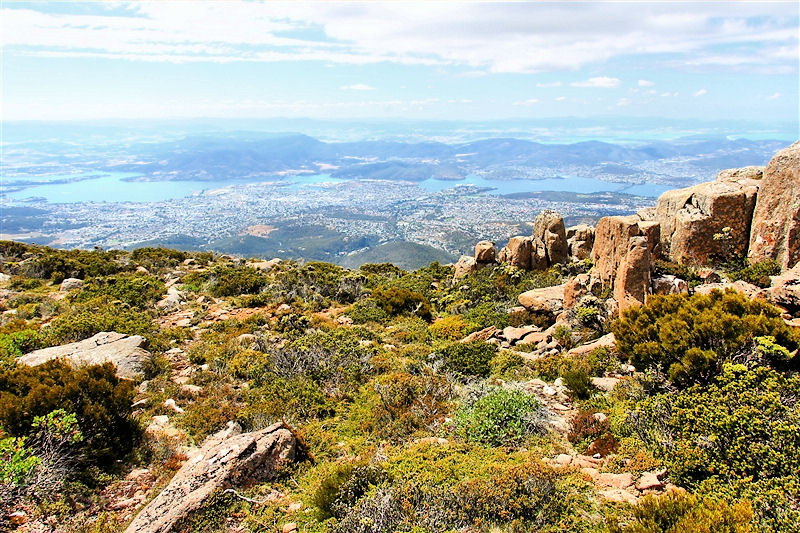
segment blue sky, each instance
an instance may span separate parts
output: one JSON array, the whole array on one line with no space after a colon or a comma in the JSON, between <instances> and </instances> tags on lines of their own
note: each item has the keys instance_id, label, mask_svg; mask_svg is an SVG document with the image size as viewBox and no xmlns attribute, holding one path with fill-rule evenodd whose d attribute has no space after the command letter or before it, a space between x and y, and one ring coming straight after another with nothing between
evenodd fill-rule
<instances>
[{"instance_id":1,"label":"blue sky","mask_svg":"<svg viewBox=\"0 0 800 533\"><path fill-rule=\"evenodd\" d=\"M510 3L404 2L326 3L184 2L88 3L2 2L2 120L57 120L117 118L263 117L460 119L479 120L515 118L627 116L798 122L798 2L604 2Z\"/></svg>"}]
</instances>

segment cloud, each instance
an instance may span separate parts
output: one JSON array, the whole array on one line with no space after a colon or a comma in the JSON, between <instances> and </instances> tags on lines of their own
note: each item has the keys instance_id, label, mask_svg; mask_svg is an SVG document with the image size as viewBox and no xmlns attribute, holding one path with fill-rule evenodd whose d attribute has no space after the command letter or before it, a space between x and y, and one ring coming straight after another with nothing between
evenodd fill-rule
<instances>
[{"instance_id":1,"label":"cloud","mask_svg":"<svg viewBox=\"0 0 800 533\"><path fill-rule=\"evenodd\" d=\"M767 100L775 100L780 98L781 97L781 93L777 92L774 93L766 97Z\"/></svg>"},{"instance_id":2,"label":"cloud","mask_svg":"<svg viewBox=\"0 0 800 533\"><path fill-rule=\"evenodd\" d=\"M617 78L607 77L593 77L584 81L571 83L571 86L576 87L601 88L618 88L621 84L621 80Z\"/></svg>"},{"instance_id":3,"label":"cloud","mask_svg":"<svg viewBox=\"0 0 800 533\"><path fill-rule=\"evenodd\" d=\"M621 57L654 56L671 68L767 69L796 72L798 51L797 8L791 3L723 2L681 3L679 10L669 3L497 3L294 2L134 2L110 10L99 4L87 4L71 13L67 7L54 14L34 3L4 4L0 32L5 53L51 57L113 58L122 60L184 63L195 62L253 62L308 61L359 65L379 63L438 66L456 66L474 72L530 73L575 70Z\"/></svg>"},{"instance_id":4,"label":"cloud","mask_svg":"<svg viewBox=\"0 0 800 533\"><path fill-rule=\"evenodd\" d=\"M555 81L557 82L541 83L537 83L536 86L538 88L553 88L560 87L563 85L561 81Z\"/></svg>"},{"instance_id":5,"label":"cloud","mask_svg":"<svg viewBox=\"0 0 800 533\"><path fill-rule=\"evenodd\" d=\"M622 97L624 98L620 98L616 103L616 106L621 107L627 106L631 104L632 103L631 99Z\"/></svg>"},{"instance_id":6,"label":"cloud","mask_svg":"<svg viewBox=\"0 0 800 533\"><path fill-rule=\"evenodd\" d=\"M652 81L648 80L641 79L639 80L638 81L638 86L641 87L651 87L656 85L656 83Z\"/></svg>"},{"instance_id":7,"label":"cloud","mask_svg":"<svg viewBox=\"0 0 800 533\"><path fill-rule=\"evenodd\" d=\"M707 94L707 90L704 88L701 89L693 93L693 97L699 97Z\"/></svg>"},{"instance_id":8,"label":"cloud","mask_svg":"<svg viewBox=\"0 0 800 533\"><path fill-rule=\"evenodd\" d=\"M362 83L356 83L356 84L341 86L340 90L366 91L370 91L375 90L375 88L366 84Z\"/></svg>"},{"instance_id":9,"label":"cloud","mask_svg":"<svg viewBox=\"0 0 800 533\"><path fill-rule=\"evenodd\" d=\"M529 106L537 104L541 101L540 100L535 98L532 98L521 101L517 101L513 103L513 105L518 106Z\"/></svg>"},{"instance_id":10,"label":"cloud","mask_svg":"<svg viewBox=\"0 0 800 533\"><path fill-rule=\"evenodd\" d=\"M555 100L560 102L565 101L567 100L566 96L558 96L560 97L556 97Z\"/></svg>"}]
</instances>

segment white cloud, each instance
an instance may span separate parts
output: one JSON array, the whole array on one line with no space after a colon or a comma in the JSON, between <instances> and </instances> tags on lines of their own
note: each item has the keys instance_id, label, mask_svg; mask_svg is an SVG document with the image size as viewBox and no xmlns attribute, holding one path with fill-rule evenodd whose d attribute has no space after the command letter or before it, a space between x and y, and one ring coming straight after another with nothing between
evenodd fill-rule
<instances>
[{"instance_id":1,"label":"white cloud","mask_svg":"<svg viewBox=\"0 0 800 533\"><path fill-rule=\"evenodd\" d=\"M566 96L558 96L560 97L556 97L555 100L561 102L566 100L567 99Z\"/></svg>"},{"instance_id":2,"label":"white cloud","mask_svg":"<svg viewBox=\"0 0 800 533\"><path fill-rule=\"evenodd\" d=\"M607 77L593 77L584 81L571 83L571 86L576 87L603 88L618 88L621 84L621 80L617 78Z\"/></svg>"},{"instance_id":3,"label":"white cloud","mask_svg":"<svg viewBox=\"0 0 800 533\"><path fill-rule=\"evenodd\" d=\"M563 85L561 81L555 81L557 82L543 83L537 83L536 86L538 88L553 88L560 87Z\"/></svg>"},{"instance_id":4,"label":"white cloud","mask_svg":"<svg viewBox=\"0 0 800 533\"><path fill-rule=\"evenodd\" d=\"M537 104L541 101L540 100L535 98L530 98L532 99L528 99L521 101L517 101L512 105L519 106L528 106Z\"/></svg>"},{"instance_id":5,"label":"white cloud","mask_svg":"<svg viewBox=\"0 0 800 533\"><path fill-rule=\"evenodd\" d=\"M641 87L651 87L656 85L656 83L652 81L648 80L641 79L639 80L638 81L638 86Z\"/></svg>"},{"instance_id":6,"label":"white cloud","mask_svg":"<svg viewBox=\"0 0 800 533\"><path fill-rule=\"evenodd\" d=\"M631 99L627 98L621 98L616 102L616 106L621 107L627 106L631 104L632 103Z\"/></svg>"},{"instance_id":7,"label":"white cloud","mask_svg":"<svg viewBox=\"0 0 800 533\"><path fill-rule=\"evenodd\" d=\"M2 8L0 32L5 53L55 57L90 57L159 62L308 61L349 64L388 62L412 65L456 65L473 71L523 73L578 69L622 56L667 54L670 68L701 68L712 66L727 69L767 69L796 72L798 55L797 8L791 3L725 2L681 3L679 10L669 3L495 3L365 2L361 3L251 2L137 2L126 5L131 16L120 16L95 4L74 14L39 12L34 4Z\"/></svg>"},{"instance_id":8,"label":"white cloud","mask_svg":"<svg viewBox=\"0 0 800 533\"><path fill-rule=\"evenodd\" d=\"M701 89L693 93L693 97L699 97L707 94L707 90L704 88Z\"/></svg>"},{"instance_id":9,"label":"white cloud","mask_svg":"<svg viewBox=\"0 0 800 533\"><path fill-rule=\"evenodd\" d=\"M766 97L767 100L775 100L780 98L781 97L781 93L777 92L774 93Z\"/></svg>"},{"instance_id":10,"label":"white cloud","mask_svg":"<svg viewBox=\"0 0 800 533\"><path fill-rule=\"evenodd\" d=\"M375 88L366 84L362 83L356 83L356 84L341 86L340 89L341 90L368 91L376 90Z\"/></svg>"}]
</instances>

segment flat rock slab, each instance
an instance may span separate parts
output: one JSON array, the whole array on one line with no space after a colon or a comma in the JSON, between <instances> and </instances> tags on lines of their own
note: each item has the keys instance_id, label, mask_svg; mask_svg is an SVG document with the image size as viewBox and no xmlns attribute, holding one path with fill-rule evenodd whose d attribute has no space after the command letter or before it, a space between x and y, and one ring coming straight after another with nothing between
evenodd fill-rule
<instances>
[{"instance_id":1,"label":"flat rock slab","mask_svg":"<svg viewBox=\"0 0 800 533\"><path fill-rule=\"evenodd\" d=\"M73 366L96 365L112 362L117 368L117 376L124 379L138 379L142 377L142 365L152 355L142 347L146 344L146 338L137 335L131 336L115 332L101 332L88 339L73 343L36 350L17 359L18 363L30 366L37 366L51 360L64 358Z\"/></svg>"},{"instance_id":2,"label":"flat rock slab","mask_svg":"<svg viewBox=\"0 0 800 533\"><path fill-rule=\"evenodd\" d=\"M181 520L200 508L215 490L274 479L279 467L295 459L296 441L291 431L282 422L258 431L242 434L236 425L209 437L198 451L186 461L167 486L131 522L124 533L168 533Z\"/></svg>"}]
</instances>

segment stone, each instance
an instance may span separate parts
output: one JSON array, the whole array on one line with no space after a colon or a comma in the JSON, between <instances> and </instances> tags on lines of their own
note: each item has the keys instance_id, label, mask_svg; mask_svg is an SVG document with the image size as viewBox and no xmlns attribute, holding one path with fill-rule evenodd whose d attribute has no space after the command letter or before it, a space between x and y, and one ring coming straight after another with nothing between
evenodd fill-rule
<instances>
[{"instance_id":1,"label":"stone","mask_svg":"<svg viewBox=\"0 0 800 533\"><path fill-rule=\"evenodd\" d=\"M746 256L750 239L751 222L761 181L742 179L735 181L731 179L703 183L687 188L668 191L659 196L656 209L658 221L661 225L661 240L663 248L671 261L684 264L701 265L730 258L735 255Z\"/></svg>"},{"instance_id":2,"label":"stone","mask_svg":"<svg viewBox=\"0 0 800 533\"><path fill-rule=\"evenodd\" d=\"M611 392L614 388L620 381L620 379L612 377L591 377L590 380L592 385L596 388L602 391L607 392Z\"/></svg>"},{"instance_id":3,"label":"stone","mask_svg":"<svg viewBox=\"0 0 800 533\"><path fill-rule=\"evenodd\" d=\"M4 283L10 281L11 277L9 274L4 273L0 272L0 283Z\"/></svg>"},{"instance_id":4,"label":"stone","mask_svg":"<svg viewBox=\"0 0 800 533\"><path fill-rule=\"evenodd\" d=\"M566 236L570 259L573 261L581 261L590 258L594 244L595 228L585 224L573 226L566 229Z\"/></svg>"},{"instance_id":5,"label":"stone","mask_svg":"<svg viewBox=\"0 0 800 533\"><path fill-rule=\"evenodd\" d=\"M548 269L548 259L545 244L541 240L533 239L531 246L531 270L536 271Z\"/></svg>"},{"instance_id":6,"label":"stone","mask_svg":"<svg viewBox=\"0 0 800 533\"><path fill-rule=\"evenodd\" d=\"M587 355L595 349L605 347L612 350L615 346L615 338L614 333L609 333L588 343L576 347L569 350L567 354L568 357L582 357Z\"/></svg>"},{"instance_id":7,"label":"stone","mask_svg":"<svg viewBox=\"0 0 800 533\"><path fill-rule=\"evenodd\" d=\"M184 410L176 404L175 400L171 398L168 398L164 403L164 407L165 407L174 411L177 413L181 414L185 411Z\"/></svg>"},{"instance_id":8,"label":"stone","mask_svg":"<svg viewBox=\"0 0 800 533\"><path fill-rule=\"evenodd\" d=\"M596 482L600 485L620 489L624 489L633 485L633 478L631 473L622 473L618 474L610 473L600 473L597 477Z\"/></svg>"},{"instance_id":9,"label":"stone","mask_svg":"<svg viewBox=\"0 0 800 533\"><path fill-rule=\"evenodd\" d=\"M493 242L489 241L481 241L476 244L474 258L476 263L490 264L496 262L496 250Z\"/></svg>"},{"instance_id":10,"label":"stone","mask_svg":"<svg viewBox=\"0 0 800 533\"><path fill-rule=\"evenodd\" d=\"M620 265L617 277L614 283L614 296L618 303L620 312L630 307L644 304L651 285L650 278L651 259L647 237L639 236L629 238L628 249L624 259Z\"/></svg>"},{"instance_id":11,"label":"stone","mask_svg":"<svg viewBox=\"0 0 800 533\"><path fill-rule=\"evenodd\" d=\"M183 293L173 286L168 288L166 297L156 303L157 308L166 312L172 312L178 309L185 302Z\"/></svg>"},{"instance_id":12,"label":"stone","mask_svg":"<svg viewBox=\"0 0 800 533\"><path fill-rule=\"evenodd\" d=\"M462 343L466 343L474 341L487 341L492 338L500 331L497 327L493 326L488 326L488 327L470 334L460 341Z\"/></svg>"},{"instance_id":13,"label":"stone","mask_svg":"<svg viewBox=\"0 0 800 533\"><path fill-rule=\"evenodd\" d=\"M142 365L150 359L151 355L144 347L147 341L144 337L136 335L130 336L115 332L101 332L88 339L73 343L41 349L22 356L17 359L17 363L32 366L37 366L53 359L64 359L73 366L85 366L103 364L107 362L113 363L116 367L116 375L121 378L134 380L142 378Z\"/></svg>"},{"instance_id":14,"label":"stone","mask_svg":"<svg viewBox=\"0 0 800 533\"><path fill-rule=\"evenodd\" d=\"M609 501L619 503L623 503L631 505L635 505L637 502L637 498L632 494L626 490L614 488L610 488L606 489L600 490L598 492L600 496Z\"/></svg>"},{"instance_id":15,"label":"stone","mask_svg":"<svg viewBox=\"0 0 800 533\"><path fill-rule=\"evenodd\" d=\"M523 339L528 334L541 331L541 328L531 325L517 327L509 326L503 329L502 336L508 341L513 344Z\"/></svg>"},{"instance_id":16,"label":"stone","mask_svg":"<svg viewBox=\"0 0 800 533\"><path fill-rule=\"evenodd\" d=\"M656 473L652 472L644 472L636 483L636 489L640 491L651 490L657 490L662 489L664 485L659 479Z\"/></svg>"},{"instance_id":17,"label":"stone","mask_svg":"<svg viewBox=\"0 0 800 533\"><path fill-rule=\"evenodd\" d=\"M563 308L565 284L555 286L530 290L522 293L518 296L518 303L530 311L547 312L554 314L560 312Z\"/></svg>"},{"instance_id":18,"label":"stone","mask_svg":"<svg viewBox=\"0 0 800 533\"><path fill-rule=\"evenodd\" d=\"M566 232L563 219L560 214L552 210L545 210L535 218L533 226L533 240L543 244L548 267L554 264L566 263L569 258Z\"/></svg>"},{"instance_id":19,"label":"stone","mask_svg":"<svg viewBox=\"0 0 800 533\"><path fill-rule=\"evenodd\" d=\"M651 221L642 220L637 214L627 216L614 216L604 217L599 220L596 229L595 242L592 254L594 265L592 272L593 276L599 279L602 285L613 286L617 277L617 273L629 250L630 239L634 237L643 237L647 239L649 252L654 256L658 256L660 233L658 224Z\"/></svg>"},{"instance_id":20,"label":"stone","mask_svg":"<svg viewBox=\"0 0 800 533\"><path fill-rule=\"evenodd\" d=\"M559 454L554 458L554 462L559 465L562 466L568 466L572 461L572 456L567 454Z\"/></svg>"},{"instance_id":21,"label":"stone","mask_svg":"<svg viewBox=\"0 0 800 533\"><path fill-rule=\"evenodd\" d=\"M75 278L66 278L61 282L59 290L62 292L64 292L76 289L80 289L84 283L83 280Z\"/></svg>"},{"instance_id":22,"label":"stone","mask_svg":"<svg viewBox=\"0 0 800 533\"><path fill-rule=\"evenodd\" d=\"M749 166L747 167L728 169L720 171L716 177L716 181L739 183L747 183L747 180L760 180L762 179L765 168L764 166Z\"/></svg>"},{"instance_id":23,"label":"stone","mask_svg":"<svg viewBox=\"0 0 800 533\"><path fill-rule=\"evenodd\" d=\"M725 291L729 289L744 293L749 298L753 298L762 293L761 289L758 287L742 280L738 280L735 282L713 283L701 285L694 288L694 292L698 294L709 294L715 290Z\"/></svg>"},{"instance_id":24,"label":"stone","mask_svg":"<svg viewBox=\"0 0 800 533\"><path fill-rule=\"evenodd\" d=\"M794 267L800 260L800 140L777 153L769 162L760 181L760 187L752 219L748 256L751 263L773 258L784 270Z\"/></svg>"},{"instance_id":25,"label":"stone","mask_svg":"<svg viewBox=\"0 0 800 533\"><path fill-rule=\"evenodd\" d=\"M661 295L678 294L688 294L688 285L686 281L673 275L664 275L662 276L653 278L651 281L652 285L652 293Z\"/></svg>"},{"instance_id":26,"label":"stone","mask_svg":"<svg viewBox=\"0 0 800 533\"><path fill-rule=\"evenodd\" d=\"M282 529L282 533L295 533L298 531L298 527L296 523L292 522L283 525Z\"/></svg>"},{"instance_id":27,"label":"stone","mask_svg":"<svg viewBox=\"0 0 800 533\"><path fill-rule=\"evenodd\" d=\"M296 440L290 429L281 422L267 428L249 433L244 433L234 424L206 439L201 448L187 460L165 488L137 515L126 529L126 533L165 533L171 531L174 525L199 508L215 491L225 488L240 486L246 483L261 482L274 479L279 469L294 460L296 452Z\"/></svg>"},{"instance_id":28,"label":"stone","mask_svg":"<svg viewBox=\"0 0 800 533\"><path fill-rule=\"evenodd\" d=\"M777 276L772 277L771 286L761 292L761 296L769 302L786 310L794 316L800 316L800 264L792 268Z\"/></svg>"},{"instance_id":29,"label":"stone","mask_svg":"<svg viewBox=\"0 0 800 533\"><path fill-rule=\"evenodd\" d=\"M281 258L274 258L268 261L264 260L260 261L248 262L246 266L260 270L265 271L269 271L281 262Z\"/></svg>"},{"instance_id":30,"label":"stone","mask_svg":"<svg viewBox=\"0 0 800 533\"><path fill-rule=\"evenodd\" d=\"M477 265L475 259L472 257L464 255L457 261L454 267L455 268L454 277L453 279L457 279L465 277L473 272L477 271Z\"/></svg>"},{"instance_id":31,"label":"stone","mask_svg":"<svg viewBox=\"0 0 800 533\"><path fill-rule=\"evenodd\" d=\"M507 244L503 249L502 260L509 263L513 266L522 269L527 270L531 270L531 259L533 248L533 237L517 236L510 238Z\"/></svg>"}]
</instances>

